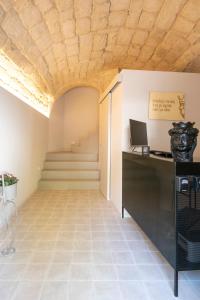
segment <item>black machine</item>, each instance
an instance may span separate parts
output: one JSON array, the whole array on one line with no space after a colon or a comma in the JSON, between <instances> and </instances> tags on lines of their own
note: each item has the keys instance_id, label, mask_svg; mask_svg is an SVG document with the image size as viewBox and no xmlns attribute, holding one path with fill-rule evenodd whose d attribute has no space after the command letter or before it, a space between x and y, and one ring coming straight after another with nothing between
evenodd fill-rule
<instances>
[{"instance_id":1,"label":"black machine","mask_svg":"<svg viewBox=\"0 0 200 300\"><path fill-rule=\"evenodd\" d=\"M178 297L178 273L181 271L196 270L200 270L200 162L175 162L171 159L165 160L162 156L157 158L153 155L146 157L140 154L123 152L122 196L122 217L124 208L125 208L151 240L174 269L174 295Z\"/></svg>"},{"instance_id":2,"label":"black machine","mask_svg":"<svg viewBox=\"0 0 200 300\"><path fill-rule=\"evenodd\" d=\"M176 176L176 244L177 242L176 251L176 261L175 284L175 295L178 295L178 271L187 270L200 270L200 174L199 163L185 163L186 168L180 166L178 170L178 176Z\"/></svg>"}]
</instances>

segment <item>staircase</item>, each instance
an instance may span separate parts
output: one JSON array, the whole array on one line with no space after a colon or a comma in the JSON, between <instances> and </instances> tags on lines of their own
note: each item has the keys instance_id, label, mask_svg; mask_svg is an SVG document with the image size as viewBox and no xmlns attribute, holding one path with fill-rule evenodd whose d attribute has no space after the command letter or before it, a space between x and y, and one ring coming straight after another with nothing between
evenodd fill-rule
<instances>
[{"instance_id":1,"label":"staircase","mask_svg":"<svg viewBox=\"0 0 200 300\"><path fill-rule=\"evenodd\" d=\"M98 151L98 139L99 139L98 135L98 131L97 130L93 132L88 132L87 136L81 137L77 140L75 144L71 144L71 151L74 153L89 153L94 152L94 153Z\"/></svg>"},{"instance_id":2,"label":"staircase","mask_svg":"<svg viewBox=\"0 0 200 300\"><path fill-rule=\"evenodd\" d=\"M99 189L99 172L98 167L97 154L82 153L64 152L51 152L46 154L46 159L42 173L41 179L39 183L39 189L50 189L61 190L74 189L78 190L85 189Z\"/></svg>"}]
</instances>

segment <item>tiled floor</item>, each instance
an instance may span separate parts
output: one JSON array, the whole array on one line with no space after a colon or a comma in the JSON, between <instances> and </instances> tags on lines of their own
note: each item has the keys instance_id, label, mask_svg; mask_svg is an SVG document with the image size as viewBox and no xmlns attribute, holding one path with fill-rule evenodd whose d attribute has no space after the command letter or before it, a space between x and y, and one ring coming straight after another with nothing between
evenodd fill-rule
<instances>
[{"instance_id":1,"label":"tiled floor","mask_svg":"<svg viewBox=\"0 0 200 300\"><path fill-rule=\"evenodd\" d=\"M7 300L128 300L173 300L173 270L159 254L137 225L131 218L122 220L110 202L104 200L97 191L38 191L24 206L20 211L15 244L17 253L7 257L0 257L0 300ZM200 272L184 272L180 277L179 300L195 300L200 299Z\"/></svg>"}]
</instances>

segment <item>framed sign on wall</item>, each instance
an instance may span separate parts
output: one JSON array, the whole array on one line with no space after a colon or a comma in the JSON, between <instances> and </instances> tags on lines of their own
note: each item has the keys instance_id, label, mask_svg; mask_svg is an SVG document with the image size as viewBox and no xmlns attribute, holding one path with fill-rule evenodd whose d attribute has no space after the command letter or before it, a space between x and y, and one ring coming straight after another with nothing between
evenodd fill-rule
<instances>
[{"instance_id":1,"label":"framed sign on wall","mask_svg":"<svg viewBox=\"0 0 200 300\"><path fill-rule=\"evenodd\" d=\"M150 92L149 111L149 119L166 120L184 120L185 116L185 103L184 94L180 92Z\"/></svg>"}]
</instances>

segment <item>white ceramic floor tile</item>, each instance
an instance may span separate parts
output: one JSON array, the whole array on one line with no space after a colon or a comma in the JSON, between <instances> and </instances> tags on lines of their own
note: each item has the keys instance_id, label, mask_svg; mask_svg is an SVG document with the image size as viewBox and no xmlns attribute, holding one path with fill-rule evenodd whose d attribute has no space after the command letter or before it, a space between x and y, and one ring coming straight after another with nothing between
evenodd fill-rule
<instances>
[{"instance_id":1,"label":"white ceramic floor tile","mask_svg":"<svg viewBox=\"0 0 200 300\"><path fill-rule=\"evenodd\" d=\"M17 225L15 247L17 252L7 257L0 257L0 300L91 300L170 300L175 299L173 295L173 283L174 271L139 227L132 218L121 218L111 202L105 200L98 191L37 191L24 205L19 212L19 221ZM179 272L179 300L195 300L200 299L200 271Z\"/></svg>"},{"instance_id":2,"label":"white ceramic floor tile","mask_svg":"<svg viewBox=\"0 0 200 300\"><path fill-rule=\"evenodd\" d=\"M176 298L173 296L173 292L170 288L168 284L165 282L146 282L144 284L147 290L147 294L149 298L147 299L152 300L173 300L177 299L180 300L180 298Z\"/></svg>"},{"instance_id":3,"label":"white ceramic floor tile","mask_svg":"<svg viewBox=\"0 0 200 300\"><path fill-rule=\"evenodd\" d=\"M19 251L17 248L16 252L10 255L6 256L0 256L0 264L3 263L3 264L7 263L11 264L10 263L18 264L19 263L23 264L27 264L30 260L32 256L32 251Z\"/></svg>"},{"instance_id":4,"label":"white ceramic floor tile","mask_svg":"<svg viewBox=\"0 0 200 300\"><path fill-rule=\"evenodd\" d=\"M92 235L92 239L95 241L108 240L108 233L105 231L98 231L94 232L93 230Z\"/></svg>"},{"instance_id":5,"label":"white ceramic floor tile","mask_svg":"<svg viewBox=\"0 0 200 300\"><path fill-rule=\"evenodd\" d=\"M198 300L200 299L200 295L197 291L189 281L179 281L179 296L180 300L186 300L190 299L194 300Z\"/></svg>"},{"instance_id":6,"label":"white ceramic floor tile","mask_svg":"<svg viewBox=\"0 0 200 300\"><path fill-rule=\"evenodd\" d=\"M111 250L114 251L121 251L119 252L124 251L128 251L129 249L128 245L126 241L110 241L109 245Z\"/></svg>"},{"instance_id":7,"label":"white ceramic floor tile","mask_svg":"<svg viewBox=\"0 0 200 300\"><path fill-rule=\"evenodd\" d=\"M106 265L100 264L102 265L94 265L94 279L97 280L105 280L103 281L110 280L117 280L117 274L115 266L111 265Z\"/></svg>"},{"instance_id":8,"label":"white ceramic floor tile","mask_svg":"<svg viewBox=\"0 0 200 300\"><path fill-rule=\"evenodd\" d=\"M35 251L33 254L30 262L34 264L35 263L41 263L41 264L45 263L49 263L51 260L53 255L52 251Z\"/></svg>"},{"instance_id":9,"label":"white ceramic floor tile","mask_svg":"<svg viewBox=\"0 0 200 300\"><path fill-rule=\"evenodd\" d=\"M46 280L57 281L63 281L61 280L67 281L69 278L70 264L64 263L52 263L50 266L46 276Z\"/></svg>"},{"instance_id":10,"label":"white ceramic floor tile","mask_svg":"<svg viewBox=\"0 0 200 300\"><path fill-rule=\"evenodd\" d=\"M22 276L25 270L26 265L24 264L6 264L1 268L0 275L0 280L17 280L21 279Z\"/></svg>"},{"instance_id":11,"label":"white ceramic floor tile","mask_svg":"<svg viewBox=\"0 0 200 300\"><path fill-rule=\"evenodd\" d=\"M44 282L43 287L41 293L40 300L68 300L68 283L64 281L59 282L54 282L50 281L52 282ZM29 298L26 299L29 300Z\"/></svg>"},{"instance_id":12,"label":"white ceramic floor tile","mask_svg":"<svg viewBox=\"0 0 200 300\"><path fill-rule=\"evenodd\" d=\"M73 251L75 247L73 239L72 241L68 240L60 240L56 242L55 246L55 250L58 251Z\"/></svg>"},{"instance_id":13,"label":"white ceramic floor tile","mask_svg":"<svg viewBox=\"0 0 200 300\"><path fill-rule=\"evenodd\" d=\"M124 242L125 238L122 232L118 231L111 231L113 232L108 232L107 234L107 238L111 241L118 241L122 242L123 245L123 240Z\"/></svg>"},{"instance_id":14,"label":"white ceramic floor tile","mask_svg":"<svg viewBox=\"0 0 200 300\"><path fill-rule=\"evenodd\" d=\"M93 251L92 255L93 257L93 263L98 264L112 264L113 262L113 255L111 251Z\"/></svg>"},{"instance_id":15,"label":"white ceramic floor tile","mask_svg":"<svg viewBox=\"0 0 200 300\"><path fill-rule=\"evenodd\" d=\"M93 269L91 265L87 264L71 264L70 271L70 280L76 280L74 281L83 280L92 280L94 277L93 273Z\"/></svg>"},{"instance_id":16,"label":"white ceramic floor tile","mask_svg":"<svg viewBox=\"0 0 200 300\"><path fill-rule=\"evenodd\" d=\"M11 297L13 297L17 287L17 282L11 281L0 281L0 299L5 300L9 300L13 298Z\"/></svg>"},{"instance_id":17,"label":"white ceramic floor tile","mask_svg":"<svg viewBox=\"0 0 200 300\"><path fill-rule=\"evenodd\" d=\"M146 281L153 281L164 280L164 277L160 269L157 265L141 265L139 266L138 267L139 272L141 279L141 280Z\"/></svg>"},{"instance_id":18,"label":"white ceramic floor tile","mask_svg":"<svg viewBox=\"0 0 200 300\"><path fill-rule=\"evenodd\" d=\"M53 254L52 261L52 263L63 263L68 264L72 262L73 254L73 252L72 251L68 251L63 250L59 251L55 251Z\"/></svg>"},{"instance_id":19,"label":"white ceramic floor tile","mask_svg":"<svg viewBox=\"0 0 200 300\"><path fill-rule=\"evenodd\" d=\"M141 281L121 281L120 284L120 286L122 297L123 300L148 300L147 293L147 291L145 287ZM159 299L161 300L163 298Z\"/></svg>"},{"instance_id":20,"label":"white ceramic floor tile","mask_svg":"<svg viewBox=\"0 0 200 300\"><path fill-rule=\"evenodd\" d=\"M132 254L137 265L138 264L155 264L156 262L156 261L153 256L152 256L150 251L133 251Z\"/></svg>"},{"instance_id":21,"label":"white ceramic floor tile","mask_svg":"<svg viewBox=\"0 0 200 300\"><path fill-rule=\"evenodd\" d=\"M117 266L118 279L121 280L140 280L141 278L139 271L139 268L137 266L133 265L117 265L116 268Z\"/></svg>"},{"instance_id":22,"label":"white ceramic floor tile","mask_svg":"<svg viewBox=\"0 0 200 300\"><path fill-rule=\"evenodd\" d=\"M155 263L160 265L167 264L167 261L166 260L159 251L151 251L151 256L152 256Z\"/></svg>"},{"instance_id":23,"label":"white ceramic floor tile","mask_svg":"<svg viewBox=\"0 0 200 300\"><path fill-rule=\"evenodd\" d=\"M120 251L116 252L114 252L112 253L113 259L113 263L116 264L127 264L125 265L133 264L135 261L133 257L131 252L129 251L118 252Z\"/></svg>"},{"instance_id":24,"label":"white ceramic floor tile","mask_svg":"<svg viewBox=\"0 0 200 300\"><path fill-rule=\"evenodd\" d=\"M149 249L148 245L145 240L136 240L134 241L128 241L127 243L129 247L129 250L133 252L138 251L149 251Z\"/></svg>"},{"instance_id":25,"label":"white ceramic floor tile","mask_svg":"<svg viewBox=\"0 0 200 300\"><path fill-rule=\"evenodd\" d=\"M138 240L142 240L143 238L143 234L142 236L141 232L134 230L130 231L126 231L128 232L124 231L123 234L125 239L131 241Z\"/></svg>"},{"instance_id":26,"label":"white ceramic floor tile","mask_svg":"<svg viewBox=\"0 0 200 300\"><path fill-rule=\"evenodd\" d=\"M20 282L17 288L13 299L11 300L39 300L41 288L42 287L42 283L40 282L31 282L26 281L28 282Z\"/></svg>"},{"instance_id":27,"label":"white ceramic floor tile","mask_svg":"<svg viewBox=\"0 0 200 300\"><path fill-rule=\"evenodd\" d=\"M84 241L86 240L75 240L74 243L74 250L77 251L92 251L93 247L92 241L90 240Z\"/></svg>"},{"instance_id":28,"label":"white ceramic floor tile","mask_svg":"<svg viewBox=\"0 0 200 300\"><path fill-rule=\"evenodd\" d=\"M22 280L38 281L42 281L44 278L47 271L48 265L46 264L29 264L27 267L27 268L21 277Z\"/></svg>"},{"instance_id":29,"label":"white ceramic floor tile","mask_svg":"<svg viewBox=\"0 0 200 300\"><path fill-rule=\"evenodd\" d=\"M101 240L95 241L96 240L92 241L93 246L93 250L96 251L104 251L105 253L105 249L113 250L110 248L109 240L108 242L108 240L104 241L106 240Z\"/></svg>"},{"instance_id":30,"label":"white ceramic floor tile","mask_svg":"<svg viewBox=\"0 0 200 300\"><path fill-rule=\"evenodd\" d=\"M160 265L159 268L161 270L162 274L163 275L165 280L172 281L174 280L174 269L168 264L162 264L164 265ZM188 275L187 277L188 272L179 272L179 280L188 280ZM195 274L195 271L192 271L191 274Z\"/></svg>"},{"instance_id":31,"label":"white ceramic floor tile","mask_svg":"<svg viewBox=\"0 0 200 300\"><path fill-rule=\"evenodd\" d=\"M200 270L196 271L189 271L186 273L186 277L190 280L199 281L200 283Z\"/></svg>"},{"instance_id":32,"label":"white ceramic floor tile","mask_svg":"<svg viewBox=\"0 0 200 300\"><path fill-rule=\"evenodd\" d=\"M119 282L115 281L114 282L110 281L96 281L95 284L95 300L123 300L123 298L121 298L120 290L119 286Z\"/></svg>"},{"instance_id":33,"label":"white ceramic floor tile","mask_svg":"<svg viewBox=\"0 0 200 300\"><path fill-rule=\"evenodd\" d=\"M91 263L92 261L92 252L90 251L74 251L73 253L72 262L75 263Z\"/></svg>"},{"instance_id":34,"label":"white ceramic floor tile","mask_svg":"<svg viewBox=\"0 0 200 300\"><path fill-rule=\"evenodd\" d=\"M69 283L69 290L68 299L71 300L94 300L94 285L92 281L73 281Z\"/></svg>"}]
</instances>

